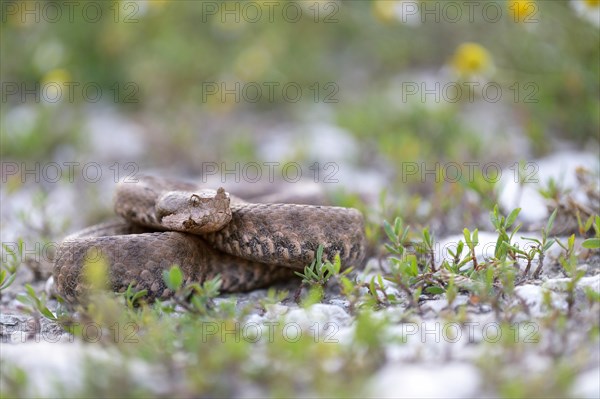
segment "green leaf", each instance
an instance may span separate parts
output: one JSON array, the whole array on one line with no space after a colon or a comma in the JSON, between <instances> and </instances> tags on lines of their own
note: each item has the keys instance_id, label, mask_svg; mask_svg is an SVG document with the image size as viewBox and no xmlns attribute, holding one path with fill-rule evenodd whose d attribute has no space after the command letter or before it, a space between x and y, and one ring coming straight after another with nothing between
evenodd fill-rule
<instances>
[{"instance_id":1,"label":"green leaf","mask_svg":"<svg viewBox=\"0 0 600 399\"><path fill-rule=\"evenodd\" d=\"M47 318L51 320L56 320L56 316L46 307L44 306L39 309L38 310Z\"/></svg>"},{"instance_id":2,"label":"green leaf","mask_svg":"<svg viewBox=\"0 0 600 399\"><path fill-rule=\"evenodd\" d=\"M552 228L557 214L558 208L556 208L552 213L547 223L544 233L547 234L551 231Z\"/></svg>"},{"instance_id":3,"label":"green leaf","mask_svg":"<svg viewBox=\"0 0 600 399\"><path fill-rule=\"evenodd\" d=\"M569 249L573 249L574 248L575 238L575 234L572 234L568 239L568 247Z\"/></svg>"},{"instance_id":4,"label":"green leaf","mask_svg":"<svg viewBox=\"0 0 600 399\"><path fill-rule=\"evenodd\" d=\"M336 275L340 273L341 267L341 260L340 255L341 254L337 253L334 258L334 264L333 262L334 270L334 271Z\"/></svg>"},{"instance_id":5,"label":"green leaf","mask_svg":"<svg viewBox=\"0 0 600 399\"><path fill-rule=\"evenodd\" d=\"M303 279L304 281L305 277L305 274L295 271L294 270L294 274Z\"/></svg>"},{"instance_id":6,"label":"green leaf","mask_svg":"<svg viewBox=\"0 0 600 399\"><path fill-rule=\"evenodd\" d=\"M16 277L16 274L14 274L8 275L8 278L6 278L7 272L4 270L1 271L0 284L0 290L1 290L5 289L11 285Z\"/></svg>"},{"instance_id":7,"label":"green leaf","mask_svg":"<svg viewBox=\"0 0 600 399\"><path fill-rule=\"evenodd\" d=\"M419 273L418 268L417 259L415 255L410 255L408 256L407 257L407 270L409 274L409 275L414 277L418 275Z\"/></svg>"},{"instance_id":8,"label":"green leaf","mask_svg":"<svg viewBox=\"0 0 600 399\"><path fill-rule=\"evenodd\" d=\"M590 301L595 302L600 302L600 292L595 291L594 289L588 286L584 287L584 292Z\"/></svg>"},{"instance_id":9,"label":"green leaf","mask_svg":"<svg viewBox=\"0 0 600 399\"><path fill-rule=\"evenodd\" d=\"M388 220L384 220L383 224L384 230L388 238L392 243L396 243L397 237L394 232L391 225L386 221Z\"/></svg>"},{"instance_id":10,"label":"green leaf","mask_svg":"<svg viewBox=\"0 0 600 399\"><path fill-rule=\"evenodd\" d=\"M383 275L379 274L377 276L378 283L382 290L383 288L384 290L384 285L382 276Z\"/></svg>"},{"instance_id":11,"label":"green leaf","mask_svg":"<svg viewBox=\"0 0 600 399\"><path fill-rule=\"evenodd\" d=\"M141 298L147 295L148 291L149 290L146 289L139 291L134 294L131 299L132 303L134 303Z\"/></svg>"},{"instance_id":12,"label":"green leaf","mask_svg":"<svg viewBox=\"0 0 600 399\"><path fill-rule=\"evenodd\" d=\"M37 296L34 289L33 288L30 284L25 284L25 289L28 295L33 298L37 299Z\"/></svg>"},{"instance_id":13,"label":"green leaf","mask_svg":"<svg viewBox=\"0 0 600 399\"><path fill-rule=\"evenodd\" d=\"M409 232L409 226L406 226L404 230L402 235L399 240L400 243L404 243L405 242Z\"/></svg>"},{"instance_id":14,"label":"green leaf","mask_svg":"<svg viewBox=\"0 0 600 399\"><path fill-rule=\"evenodd\" d=\"M372 296L377 296L376 292L375 283L375 277L372 277L370 281L369 288L369 290Z\"/></svg>"},{"instance_id":15,"label":"green leaf","mask_svg":"<svg viewBox=\"0 0 600 399\"><path fill-rule=\"evenodd\" d=\"M468 247L471 247L471 235L470 231L466 228L464 228L463 233L465 241Z\"/></svg>"},{"instance_id":16,"label":"green leaf","mask_svg":"<svg viewBox=\"0 0 600 399\"><path fill-rule=\"evenodd\" d=\"M347 295L353 291L354 289L354 285L351 280L346 277L343 277L343 275L340 279L343 289L344 294Z\"/></svg>"},{"instance_id":17,"label":"green leaf","mask_svg":"<svg viewBox=\"0 0 600 399\"><path fill-rule=\"evenodd\" d=\"M403 247L398 247L396 248L386 243L384 246L388 251L388 252L393 253L400 255L402 255L404 251Z\"/></svg>"},{"instance_id":18,"label":"green leaf","mask_svg":"<svg viewBox=\"0 0 600 399\"><path fill-rule=\"evenodd\" d=\"M422 287L417 287L413 292L413 300L418 303L418 301L422 292Z\"/></svg>"},{"instance_id":19,"label":"green leaf","mask_svg":"<svg viewBox=\"0 0 600 399\"><path fill-rule=\"evenodd\" d=\"M404 262L402 259L391 256L387 258L389 259L388 260L394 264L400 264Z\"/></svg>"},{"instance_id":20,"label":"green leaf","mask_svg":"<svg viewBox=\"0 0 600 399\"><path fill-rule=\"evenodd\" d=\"M514 223L518 216L521 210L521 208L517 208L512 211L511 211L506 220L506 222L505 227L508 228Z\"/></svg>"},{"instance_id":21,"label":"green leaf","mask_svg":"<svg viewBox=\"0 0 600 399\"><path fill-rule=\"evenodd\" d=\"M585 248L592 249L596 249L600 248L600 238L590 238L583 241L582 246Z\"/></svg>"},{"instance_id":22,"label":"green leaf","mask_svg":"<svg viewBox=\"0 0 600 399\"><path fill-rule=\"evenodd\" d=\"M555 242L555 241L556 240L552 239L550 240L544 245L542 249L544 252L548 250Z\"/></svg>"},{"instance_id":23,"label":"green leaf","mask_svg":"<svg viewBox=\"0 0 600 399\"><path fill-rule=\"evenodd\" d=\"M396 217L394 221L394 234L397 238L402 228L402 220L400 217Z\"/></svg>"},{"instance_id":24,"label":"green leaf","mask_svg":"<svg viewBox=\"0 0 600 399\"><path fill-rule=\"evenodd\" d=\"M494 255L496 259L503 259L503 258L506 253L503 243L506 242L502 234L500 234L496 242L495 251Z\"/></svg>"},{"instance_id":25,"label":"green leaf","mask_svg":"<svg viewBox=\"0 0 600 399\"><path fill-rule=\"evenodd\" d=\"M163 279L165 283L169 289L175 292L179 290L182 286L183 282L183 274L181 270L178 265L173 265L169 271L163 271Z\"/></svg>"},{"instance_id":26,"label":"green leaf","mask_svg":"<svg viewBox=\"0 0 600 399\"><path fill-rule=\"evenodd\" d=\"M17 294L16 298L17 300L25 305L31 306L35 306L35 302L29 296L22 294Z\"/></svg>"},{"instance_id":27,"label":"green leaf","mask_svg":"<svg viewBox=\"0 0 600 399\"><path fill-rule=\"evenodd\" d=\"M586 232L590 229L592 225L594 220L594 216L590 216L586 221L584 225L584 231Z\"/></svg>"},{"instance_id":28,"label":"green leaf","mask_svg":"<svg viewBox=\"0 0 600 399\"><path fill-rule=\"evenodd\" d=\"M525 237L521 236L521 239L533 242L539 245L541 245L541 241L538 239L531 237Z\"/></svg>"},{"instance_id":29,"label":"green leaf","mask_svg":"<svg viewBox=\"0 0 600 399\"><path fill-rule=\"evenodd\" d=\"M424 228L422 233L424 241L427 247L431 247L431 238L428 228Z\"/></svg>"},{"instance_id":30,"label":"green leaf","mask_svg":"<svg viewBox=\"0 0 600 399\"><path fill-rule=\"evenodd\" d=\"M445 291L443 288L435 286L430 286L432 287L427 287L425 290L426 293L430 294L437 295L445 293Z\"/></svg>"},{"instance_id":31,"label":"green leaf","mask_svg":"<svg viewBox=\"0 0 600 399\"><path fill-rule=\"evenodd\" d=\"M318 286L314 286L309 289L309 290L306 297L303 300L301 305L305 308L317 303L321 302L324 296L324 291L322 287Z\"/></svg>"},{"instance_id":32,"label":"green leaf","mask_svg":"<svg viewBox=\"0 0 600 399\"><path fill-rule=\"evenodd\" d=\"M514 246L507 243L508 242L503 242L503 245L508 249L510 249L515 252L522 255L527 256L527 253L524 251Z\"/></svg>"},{"instance_id":33,"label":"green leaf","mask_svg":"<svg viewBox=\"0 0 600 399\"><path fill-rule=\"evenodd\" d=\"M321 244L317 247L315 262L316 260L315 266L320 269L322 265L323 253L324 248L322 244Z\"/></svg>"}]
</instances>

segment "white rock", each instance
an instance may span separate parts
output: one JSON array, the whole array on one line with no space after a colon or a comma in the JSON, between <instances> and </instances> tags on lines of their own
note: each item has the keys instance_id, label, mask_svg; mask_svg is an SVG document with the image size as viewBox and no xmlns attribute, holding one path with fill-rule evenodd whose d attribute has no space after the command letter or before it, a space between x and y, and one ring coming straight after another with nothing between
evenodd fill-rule
<instances>
[{"instance_id":1,"label":"white rock","mask_svg":"<svg viewBox=\"0 0 600 399\"><path fill-rule=\"evenodd\" d=\"M369 384L369 396L387 398L460 398L475 397L481 382L481 377L479 372L474 366L461 363L452 363L442 366L434 364L410 365L399 363L393 363L388 365L376 374Z\"/></svg>"},{"instance_id":2,"label":"white rock","mask_svg":"<svg viewBox=\"0 0 600 399\"><path fill-rule=\"evenodd\" d=\"M294 309L287 313L284 319L283 332L287 337L288 332L292 334L309 334L315 341L330 342L340 342L338 335L340 328L351 325L352 319L344 309L338 306L323 304L315 304L306 309Z\"/></svg>"},{"instance_id":3,"label":"white rock","mask_svg":"<svg viewBox=\"0 0 600 399\"><path fill-rule=\"evenodd\" d=\"M84 372L90 368L85 365L92 365L100 376L104 369L108 373L113 373L110 369L119 370L130 373L130 377L135 384L157 394L166 395L171 388L165 374L158 374L159 369L140 360L128 360L114 350L107 350L99 345L85 345L79 342L63 343L42 342L36 343L30 342L17 345L2 345L0 356L3 368L7 365L18 367L26 371L28 376L28 383L26 387L26 397L56 397L61 396L62 390L73 393L77 392L84 388L85 378L92 378Z\"/></svg>"},{"instance_id":4,"label":"white rock","mask_svg":"<svg viewBox=\"0 0 600 399\"><path fill-rule=\"evenodd\" d=\"M318 303L313 305L306 309L298 308L299 309L294 309L286 314L285 321L289 323L294 322L299 324L304 327L308 327L312 326L316 323L324 324L325 323L334 323L339 326L346 326L351 324L352 319L344 309L338 306Z\"/></svg>"},{"instance_id":5,"label":"white rock","mask_svg":"<svg viewBox=\"0 0 600 399\"><path fill-rule=\"evenodd\" d=\"M540 286L529 284L522 285L515 288L515 295L519 296L529 307L532 316L539 317L545 315L544 306L544 292L547 292L548 290ZM560 295L550 291L552 305L557 309L566 310L568 305L565 299Z\"/></svg>"},{"instance_id":6,"label":"white rock","mask_svg":"<svg viewBox=\"0 0 600 399\"><path fill-rule=\"evenodd\" d=\"M542 284L542 287L550 290L559 292L563 292L567 291L569 283L573 280L570 278L557 278L555 279L549 279ZM600 292L600 275L597 275L589 277L582 277L577 283L577 288L581 288L588 287L592 288L596 292Z\"/></svg>"},{"instance_id":7,"label":"white rock","mask_svg":"<svg viewBox=\"0 0 600 399\"><path fill-rule=\"evenodd\" d=\"M564 189L575 189L579 185L576 178L575 170L579 167L584 167L593 171L597 171L600 163L597 154L585 152L575 152L565 151L553 154L545 158L529 162L524 177L528 179L525 184L519 185L515 170L504 170L499 185L501 189L499 197L499 203L503 209L513 209L518 207L522 208L519 218L531 222L541 221L549 216L544 198L539 194L538 190L546 185L552 177ZM577 200L587 204L587 199L582 191L574 190L572 194Z\"/></svg>"},{"instance_id":8,"label":"white rock","mask_svg":"<svg viewBox=\"0 0 600 399\"><path fill-rule=\"evenodd\" d=\"M572 397L579 398L583 398L596 399L600 397L600 368L595 368L590 370L579 375L576 379L573 385Z\"/></svg>"},{"instance_id":9,"label":"white rock","mask_svg":"<svg viewBox=\"0 0 600 399\"><path fill-rule=\"evenodd\" d=\"M267 304L269 305L265 305L266 313L265 317L270 318L275 318L279 316L281 316L285 314L289 311L289 307L284 305L278 304Z\"/></svg>"}]
</instances>

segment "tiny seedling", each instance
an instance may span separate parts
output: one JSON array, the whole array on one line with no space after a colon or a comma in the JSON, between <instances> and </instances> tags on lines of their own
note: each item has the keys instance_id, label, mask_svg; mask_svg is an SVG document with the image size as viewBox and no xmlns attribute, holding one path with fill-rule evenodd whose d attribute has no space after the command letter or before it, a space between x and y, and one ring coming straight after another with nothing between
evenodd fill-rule
<instances>
[{"instance_id":1,"label":"tiny seedling","mask_svg":"<svg viewBox=\"0 0 600 399\"><path fill-rule=\"evenodd\" d=\"M329 262L330 261L323 262L323 246L319 245L317 249L315 258L311 263L311 264L305 267L303 273L295 272L296 275L302 278L302 284L307 285L311 287L316 286L324 288L332 277L346 275L352 271L352 267L341 272L341 262L339 254L335 255L333 263Z\"/></svg>"},{"instance_id":2,"label":"tiny seedling","mask_svg":"<svg viewBox=\"0 0 600 399\"><path fill-rule=\"evenodd\" d=\"M538 265L536 269L533 274L533 278L538 278L542 270L546 252L554 245L555 241L554 239L549 239L548 236L553 227L554 222L557 214L558 209L555 209L549 218L545 228L542 229L542 239L540 240L533 238L521 237L525 240L527 240L536 244L533 249L534 252L533 255L538 254ZM532 260L532 256L527 255L527 260L528 262L523 275L527 276L529 272Z\"/></svg>"},{"instance_id":3,"label":"tiny seedling","mask_svg":"<svg viewBox=\"0 0 600 399\"><path fill-rule=\"evenodd\" d=\"M38 296L32 286L28 284L25 284L25 294L18 294L16 299L24 305L22 308L24 311L32 315L36 315L40 314L52 321L58 321L58 317L47 308L47 298L45 292Z\"/></svg>"}]
</instances>

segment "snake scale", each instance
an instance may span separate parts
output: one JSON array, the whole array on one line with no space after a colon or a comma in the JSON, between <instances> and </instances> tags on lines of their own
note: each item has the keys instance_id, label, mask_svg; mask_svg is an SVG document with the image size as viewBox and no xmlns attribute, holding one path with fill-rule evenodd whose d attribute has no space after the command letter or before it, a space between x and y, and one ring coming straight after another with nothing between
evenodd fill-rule
<instances>
[{"instance_id":1,"label":"snake scale","mask_svg":"<svg viewBox=\"0 0 600 399\"><path fill-rule=\"evenodd\" d=\"M148 301L168 298L173 294L163 282L163 272L175 264L181 268L186 283L204 281L219 275L222 279L221 292L239 292L264 287L279 280L292 278L295 270L301 270L313 261L318 246L323 245L323 260L331 260L339 253L343 267L361 266L365 253L364 217L358 210L350 208L280 203L249 203L228 194L221 187L217 190L206 190L192 183L151 176L140 176L135 183L120 182L117 186L114 199L114 209L121 219L93 226L65 238L57 249L53 273L57 293L69 302L77 302L84 298L89 289L83 270L92 249L99 250L108 265L107 285L115 291L122 292L131 284L138 290L146 289Z\"/></svg>"}]
</instances>

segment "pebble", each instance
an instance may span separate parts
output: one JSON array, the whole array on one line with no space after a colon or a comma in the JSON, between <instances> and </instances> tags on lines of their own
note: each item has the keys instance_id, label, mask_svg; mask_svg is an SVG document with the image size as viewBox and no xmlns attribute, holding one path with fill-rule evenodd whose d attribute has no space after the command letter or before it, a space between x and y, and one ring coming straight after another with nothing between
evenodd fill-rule
<instances>
[{"instance_id":1,"label":"pebble","mask_svg":"<svg viewBox=\"0 0 600 399\"><path fill-rule=\"evenodd\" d=\"M542 287L553 291L560 292L565 292L568 290L568 286L572 280L571 278L557 278L555 279L549 279L542 284ZM600 274L594 276L588 277L583 277L577 282L576 289L584 289L585 287L589 287L596 292L600 292Z\"/></svg>"}]
</instances>

